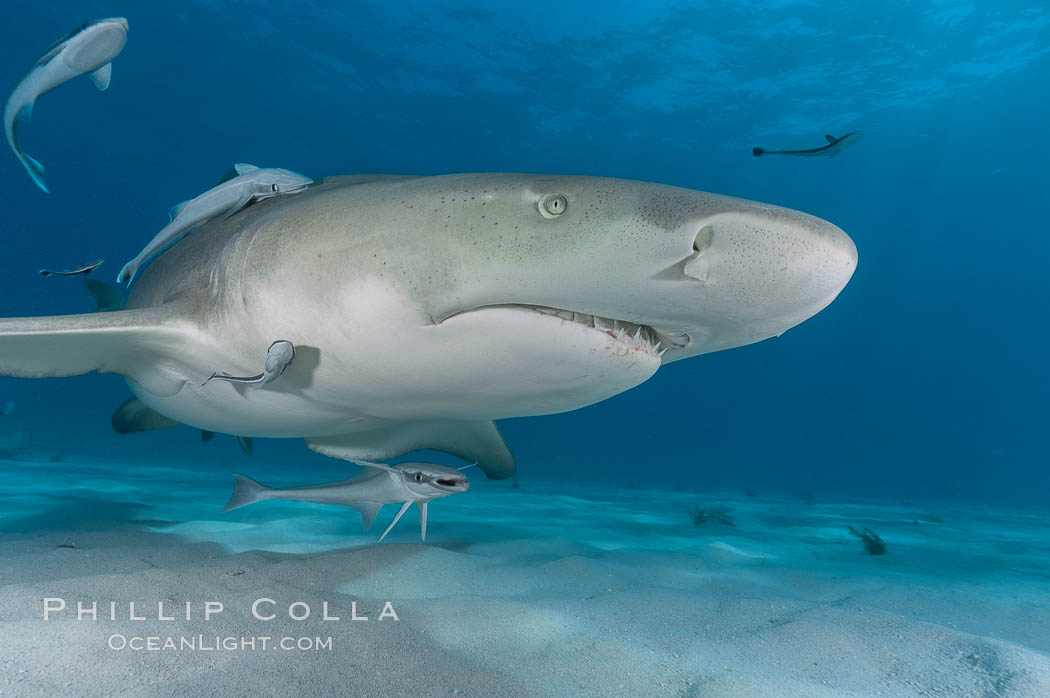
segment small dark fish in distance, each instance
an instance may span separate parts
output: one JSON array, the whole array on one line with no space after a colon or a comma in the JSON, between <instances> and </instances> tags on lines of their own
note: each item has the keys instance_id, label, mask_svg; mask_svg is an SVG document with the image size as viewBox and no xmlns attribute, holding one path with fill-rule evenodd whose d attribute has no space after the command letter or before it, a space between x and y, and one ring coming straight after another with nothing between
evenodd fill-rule
<instances>
[{"instance_id":1,"label":"small dark fish in distance","mask_svg":"<svg viewBox=\"0 0 1050 698\"><path fill-rule=\"evenodd\" d=\"M40 269L39 273L44 277L48 277L54 275L66 276L83 275L89 274L103 264L104 260L100 259L94 262L73 269L63 270L58 270Z\"/></svg>"},{"instance_id":2,"label":"small dark fish in distance","mask_svg":"<svg viewBox=\"0 0 1050 698\"><path fill-rule=\"evenodd\" d=\"M812 149L800 150L768 150L758 147L753 148L754 157L772 154L790 155L802 157L832 157L857 142L863 136L863 131L855 131L838 138L831 135L825 135L826 145Z\"/></svg>"}]
</instances>

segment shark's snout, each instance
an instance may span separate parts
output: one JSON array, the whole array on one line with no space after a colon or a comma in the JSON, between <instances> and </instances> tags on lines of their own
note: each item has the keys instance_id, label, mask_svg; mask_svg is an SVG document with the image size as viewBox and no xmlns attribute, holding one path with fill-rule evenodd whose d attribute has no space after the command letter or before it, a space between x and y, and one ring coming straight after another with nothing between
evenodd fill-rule
<instances>
[{"instance_id":1,"label":"shark's snout","mask_svg":"<svg viewBox=\"0 0 1050 698\"><path fill-rule=\"evenodd\" d=\"M671 352L670 360L747 344L778 335L811 317L830 304L852 277L858 260L855 244L840 228L824 220L795 211L750 203L746 206L726 205L727 210L698 218L687 227L692 241L691 254L673 271L660 277L674 281L674 305L681 307L681 317L666 319L666 325L680 330L690 338L689 346Z\"/></svg>"}]
</instances>

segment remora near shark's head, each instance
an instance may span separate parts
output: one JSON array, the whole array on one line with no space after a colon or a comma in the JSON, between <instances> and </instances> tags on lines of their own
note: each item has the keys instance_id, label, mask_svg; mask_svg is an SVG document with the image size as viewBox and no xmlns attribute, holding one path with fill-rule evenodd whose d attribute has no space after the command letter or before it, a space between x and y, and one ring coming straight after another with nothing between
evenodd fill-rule
<instances>
[{"instance_id":1,"label":"remora near shark's head","mask_svg":"<svg viewBox=\"0 0 1050 698\"><path fill-rule=\"evenodd\" d=\"M514 174L468 174L430 177L368 176L329 178L294 197L277 197L249 207L227 219L206 224L160 256L141 276L124 311L93 315L0 320L0 373L28 376L69 375L95 370L123 373L141 402L171 419L207 430L253 436L304 437L313 450L344 459L381 460L422 448L444 450L477 463L489 476L509 477L514 462L490 419L566 412L611 397L648 379L662 363L776 337L826 307L849 281L858 260L854 244L839 228L815 217L770 205L644 182L591 177ZM248 393L227 383L199 386L218 366L238 376L258 372L259 350L278 336L296 344L298 358L278 381Z\"/></svg>"}]
</instances>

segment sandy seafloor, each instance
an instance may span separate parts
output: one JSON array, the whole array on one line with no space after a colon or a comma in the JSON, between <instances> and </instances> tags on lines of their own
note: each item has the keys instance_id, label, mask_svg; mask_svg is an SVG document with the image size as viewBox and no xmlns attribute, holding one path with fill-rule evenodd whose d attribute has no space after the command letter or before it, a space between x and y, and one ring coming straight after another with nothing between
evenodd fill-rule
<instances>
[{"instance_id":1,"label":"sandy seafloor","mask_svg":"<svg viewBox=\"0 0 1050 698\"><path fill-rule=\"evenodd\" d=\"M415 511L408 513L385 543L374 542L397 508L386 506L371 533L363 533L358 513L345 508L270 501L221 515L232 482L228 474L199 466L139 468L82 460L75 462L0 461L0 696L153 695L781 696L1050 696L1050 517L1014 511L912 503L861 503L784 495L597 488L562 482L491 483L474 470L472 492L432 503L427 544L420 544ZM129 637L247 637L332 637L332 650L112 650L106 645L115 633ZM76 621L71 609L43 621L44 597L100 602L101 617L116 600L122 620ZM296 600L311 604L311 619L260 621L250 617L251 602L271 597L282 614ZM246 461L242 471L275 484L298 485L337 479L353 471L263 473ZM886 556L869 556L845 530L847 524L874 528L889 545ZM725 508L735 523L694 525L686 512L694 506ZM192 601L192 620L157 621L157 601L171 610ZM223 612L204 622L204 601L222 601ZM401 620L377 620L384 601L390 601ZM127 620L129 600L151 619ZM341 621L319 620L323 600ZM370 621L349 621L351 600Z\"/></svg>"}]
</instances>

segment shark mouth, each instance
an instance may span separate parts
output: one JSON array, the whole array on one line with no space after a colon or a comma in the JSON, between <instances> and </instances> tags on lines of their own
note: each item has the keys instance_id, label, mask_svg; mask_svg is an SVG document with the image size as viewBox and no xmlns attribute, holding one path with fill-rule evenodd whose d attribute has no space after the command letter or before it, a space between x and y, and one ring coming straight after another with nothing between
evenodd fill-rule
<instances>
[{"instance_id":1,"label":"shark mouth","mask_svg":"<svg viewBox=\"0 0 1050 698\"><path fill-rule=\"evenodd\" d=\"M481 306L453 313L440 320L437 324L461 314L491 308L513 308L533 311L541 314L553 316L606 334L627 348L641 351L660 357L669 349L675 350L685 348L693 342L689 335L684 333L602 316L540 305L508 303L504 304Z\"/></svg>"},{"instance_id":2,"label":"shark mouth","mask_svg":"<svg viewBox=\"0 0 1050 698\"><path fill-rule=\"evenodd\" d=\"M576 323L604 333L633 349L639 350L660 357L669 349L679 349L689 345L690 341L689 335L657 329L651 326L590 314L542 306L522 305L516 306Z\"/></svg>"}]
</instances>

